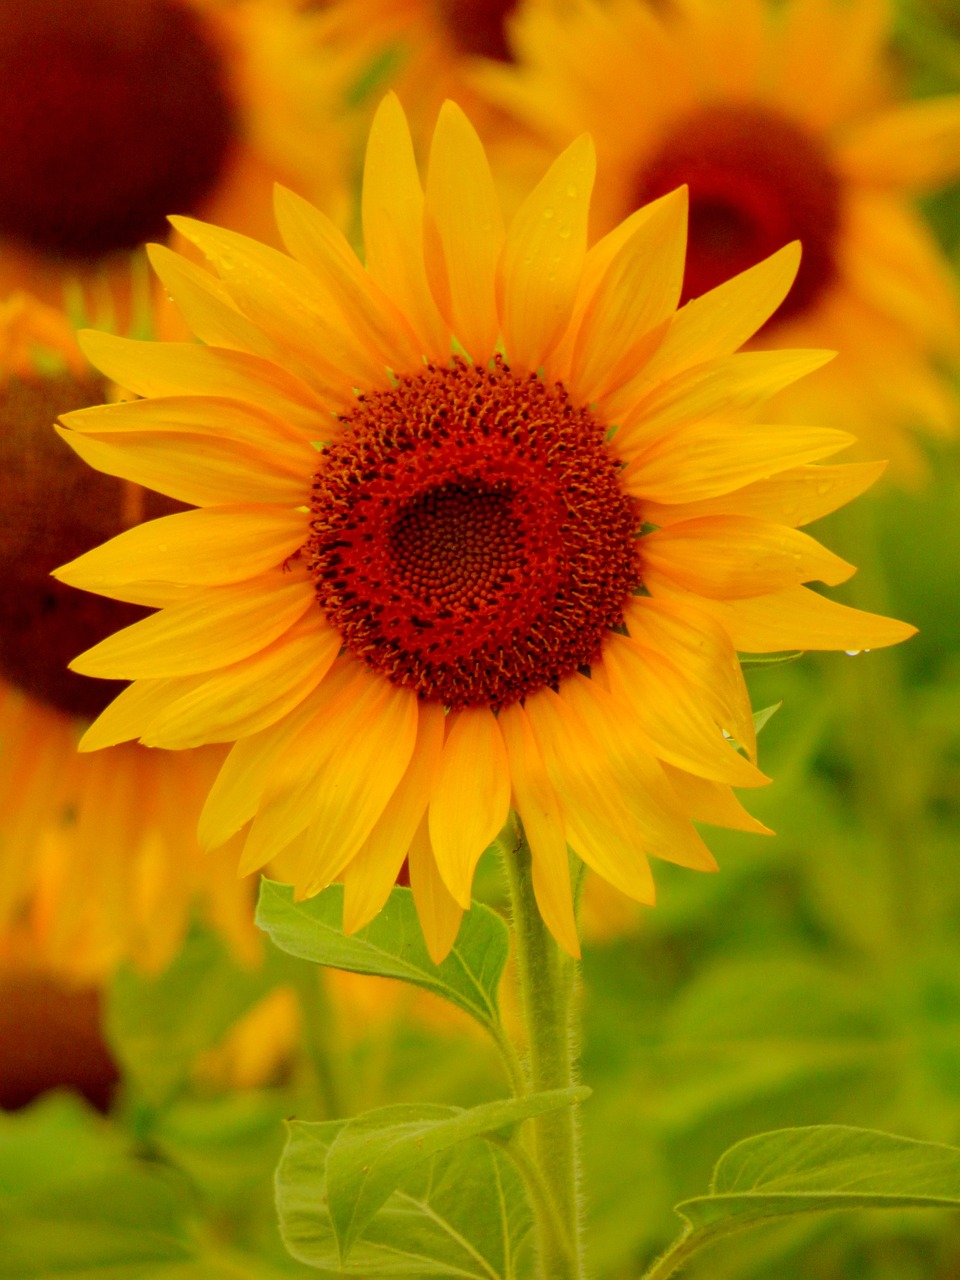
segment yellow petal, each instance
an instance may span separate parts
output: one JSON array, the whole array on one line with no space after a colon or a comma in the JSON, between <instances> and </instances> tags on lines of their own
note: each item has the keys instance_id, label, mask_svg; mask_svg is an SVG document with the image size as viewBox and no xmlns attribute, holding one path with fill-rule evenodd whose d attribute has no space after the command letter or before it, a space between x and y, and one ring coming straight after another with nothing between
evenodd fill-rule
<instances>
[{"instance_id":1,"label":"yellow petal","mask_svg":"<svg viewBox=\"0 0 960 1280\"><path fill-rule=\"evenodd\" d=\"M304 832L302 896L310 896L330 884L353 858L377 821L410 760L416 732L416 698L353 662L347 679L337 696L323 706L288 745L281 763L273 771L264 797L247 836L241 860L243 875L264 865Z\"/></svg>"},{"instance_id":2,"label":"yellow petal","mask_svg":"<svg viewBox=\"0 0 960 1280\"><path fill-rule=\"evenodd\" d=\"M409 850L409 867L411 887L429 955L434 964L440 964L447 956L455 943L462 919L463 910L451 894L439 872L430 843L427 822L424 818L415 834Z\"/></svg>"},{"instance_id":3,"label":"yellow petal","mask_svg":"<svg viewBox=\"0 0 960 1280\"><path fill-rule=\"evenodd\" d=\"M615 698L632 709L637 724L657 756L692 773L731 785L747 787L765 785L769 780L728 743L679 668L654 650L646 649L612 632L604 646L604 659Z\"/></svg>"},{"instance_id":4,"label":"yellow petal","mask_svg":"<svg viewBox=\"0 0 960 1280\"><path fill-rule=\"evenodd\" d=\"M238 309L221 282L209 272L163 245L151 244L146 247L151 265L196 338L212 346L232 349L269 358L282 356L269 339Z\"/></svg>"},{"instance_id":5,"label":"yellow petal","mask_svg":"<svg viewBox=\"0 0 960 1280\"><path fill-rule=\"evenodd\" d=\"M483 364L492 356L500 333L495 296L495 275L504 237L502 215L484 149L472 125L458 106L447 100L441 109L431 145L426 188L425 217L425 246L427 271L436 302L462 345L476 363Z\"/></svg>"},{"instance_id":6,"label":"yellow petal","mask_svg":"<svg viewBox=\"0 0 960 1280\"><path fill-rule=\"evenodd\" d=\"M199 395L245 400L267 411L282 427L312 440L323 437L323 427L318 427L318 420L329 418L328 410L304 382L269 360L243 352L190 343L136 341L88 329L78 334L78 340L89 361L125 390L140 396Z\"/></svg>"},{"instance_id":7,"label":"yellow petal","mask_svg":"<svg viewBox=\"0 0 960 1280\"><path fill-rule=\"evenodd\" d=\"M509 363L529 372L537 370L567 328L586 256L588 214L597 161L591 137L583 134L557 158L514 216L505 240L498 273L501 329Z\"/></svg>"},{"instance_id":8,"label":"yellow petal","mask_svg":"<svg viewBox=\"0 0 960 1280\"><path fill-rule=\"evenodd\" d=\"M750 814L742 805L729 786L693 775L664 762L663 771L675 791L682 806L694 821L736 830L769 835L775 834Z\"/></svg>"},{"instance_id":9,"label":"yellow petal","mask_svg":"<svg viewBox=\"0 0 960 1280\"><path fill-rule=\"evenodd\" d=\"M344 873L344 931L349 934L364 926L381 910L397 878L408 849L425 814L438 772L444 732L444 714L441 705L424 701L418 703L417 738L407 770L365 843Z\"/></svg>"},{"instance_id":10,"label":"yellow petal","mask_svg":"<svg viewBox=\"0 0 960 1280\"><path fill-rule=\"evenodd\" d=\"M797 649L860 651L900 643L916 633L916 628L906 623L845 606L800 585L749 599L726 601L697 598L697 607L712 614L725 628L738 651L746 653L780 652ZM653 595L676 593L677 588L657 575L653 575L647 584Z\"/></svg>"},{"instance_id":11,"label":"yellow petal","mask_svg":"<svg viewBox=\"0 0 960 1280\"><path fill-rule=\"evenodd\" d=\"M922 189L939 186L960 175L960 95L947 95L901 103L878 114L873 114L851 131L848 139L839 149L839 163L845 175L858 182Z\"/></svg>"},{"instance_id":12,"label":"yellow petal","mask_svg":"<svg viewBox=\"0 0 960 1280\"><path fill-rule=\"evenodd\" d=\"M139 524L54 571L53 576L64 583L109 596L126 584L166 582L207 586L227 584L258 576L292 556L305 542L309 533L306 513L278 507L227 506L209 510L188 511Z\"/></svg>"},{"instance_id":13,"label":"yellow petal","mask_svg":"<svg viewBox=\"0 0 960 1280\"><path fill-rule=\"evenodd\" d=\"M507 819L510 802L510 776L506 751L496 719L487 707L478 707L452 713L429 811L429 834L440 872L451 894L464 909L469 909L473 874L480 856L493 841Z\"/></svg>"},{"instance_id":14,"label":"yellow petal","mask_svg":"<svg viewBox=\"0 0 960 1280\"><path fill-rule=\"evenodd\" d=\"M656 524L646 509L646 499L663 504L688 503L725 494L789 468L823 458L855 443L855 437L845 432L818 427L762 426L746 424L694 423L671 430L635 454L620 478L624 490L644 500L644 519Z\"/></svg>"},{"instance_id":15,"label":"yellow petal","mask_svg":"<svg viewBox=\"0 0 960 1280\"><path fill-rule=\"evenodd\" d=\"M501 710L497 720L503 736L509 762L514 806L522 822L532 855L534 889L540 913L554 937L569 954L579 957L580 952L570 879L567 841L560 807L525 712L518 702Z\"/></svg>"},{"instance_id":16,"label":"yellow petal","mask_svg":"<svg viewBox=\"0 0 960 1280\"><path fill-rule=\"evenodd\" d=\"M311 610L271 645L224 669L177 697L173 695L140 736L145 745L175 750L216 742L230 742L257 733L287 715L312 692L329 671L341 648L341 637L331 629L318 610Z\"/></svg>"},{"instance_id":17,"label":"yellow petal","mask_svg":"<svg viewBox=\"0 0 960 1280\"><path fill-rule=\"evenodd\" d=\"M756 742L751 703L737 655L725 631L713 618L684 601L634 597L627 606L624 616L631 639L646 649L653 649L682 670L693 685L699 686L700 696L721 728L727 731L747 753L751 759L756 760Z\"/></svg>"},{"instance_id":18,"label":"yellow petal","mask_svg":"<svg viewBox=\"0 0 960 1280\"><path fill-rule=\"evenodd\" d=\"M799 268L801 252L799 242L793 242L759 263L688 303L677 312L662 343L642 372L642 378L659 381L674 376L686 368L730 355L739 349L774 313L787 295Z\"/></svg>"},{"instance_id":19,"label":"yellow petal","mask_svg":"<svg viewBox=\"0 0 960 1280\"><path fill-rule=\"evenodd\" d=\"M634 402L624 415L616 439L621 450L632 450L682 425L697 423L709 418L729 422L751 413L774 394L833 359L835 353L813 350L779 350L741 353L697 366L652 389L637 402L629 383L621 394L626 402L628 395Z\"/></svg>"},{"instance_id":20,"label":"yellow petal","mask_svg":"<svg viewBox=\"0 0 960 1280\"><path fill-rule=\"evenodd\" d=\"M255 735L242 739L232 747L208 795L199 819L198 838L202 848L209 851L222 845L244 826L254 816L269 781L279 764L286 759L290 743L342 690L352 673L352 664L338 661L318 688L285 718Z\"/></svg>"},{"instance_id":21,"label":"yellow petal","mask_svg":"<svg viewBox=\"0 0 960 1280\"><path fill-rule=\"evenodd\" d=\"M591 868L634 900L652 903L656 893L639 828L630 813L621 789L621 781L603 745L591 732L581 714L547 687L526 699L525 710L561 809L568 842Z\"/></svg>"},{"instance_id":22,"label":"yellow petal","mask_svg":"<svg viewBox=\"0 0 960 1280\"><path fill-rule=\"evenodd\" d=\"M314 386L332 387L348 405L355 386L384 387L390 384L385 366L350 331L327 293L303 267L283 254L245 236L189 218L170 218L175 228L200 249L216 267L226 289L239 308L278 346L296 360L296 371Z\"/></svg>"},{"instance_id":23,"label":"yellow petal","mask_svg":"<svg viewBox=\"0 0 960 1280\"><path fill-rule=\"evenodd\" d=\"M640 547L644 565L668 577L692 592L713 598L736 598L758 596L816 579L833 586L849 578L856 569L801 531L745 516L712 516L670 525L645 536Z\"/></svg>"},{"instance_id":24,"label":"yellow petal","mask_svg":"<svg viewBox=\"0 0 960 1280\"><path fill-rule=\"evenodd\" d=\"M169 679L156 679L138 680L130 684L110 703L85 732L78 745L79 752L90 752L138 738L176 697L197 687L202 681L202 675Z\"/></svg>"},{"instance_id":25,"label":"yellow petal","mask_svg":"<svg viewBox=\"0 0 960 1280\"><path fill-rule=\"evenodd\" d=\"M361 343L395 371L415 372L422 364L422 347L401 312L365 271L342 232L327 216L301 197L279 185L274 192L278 227L288 251L315 275L336 302L345 320Z\"/></svg>"},{"instance_id":26,"label":"yellow petal","mask_svg":"<svg viewBox=\"0 0 960 1280\"><path fill-rule=\"evenodd\" d=\"M238 584L206 590L199 598L160 611L106 638L75 659L69 666L80 674L118 679L134 679L189 675L224 667L266 647L293 625L315 601L312 586L305 575L278 571Z\"/></svg>"},{"instance_id":27,"label":"yellow petal","mask_svg":"<svg viewBox=\"0 0 960 1280\"><path fill-rule=\"evenodd\" d=\"M660 526L717 514L733 514L750 516L794 527L805 525L849 502L870 487L886 469L886 461L820 466L804 466L791 469L714 498L678 504L666 504L644 501L643 516L649 523ZM786 435L791 428L783 428Z\"/></svg>"},{"instance_id":28,"label":"yellow petal","mask_svg":"<svg viewBox=\"0 0 960 1280\"><path fill-rule=\"evenodd\" d=\"M619 800L628 810L635 835L635 851L698 870L716 870L715 860L677 800L664 775L661 761L656 759L628 700L615 697L592 673L589 679L578 674L562 683L561 702L577 711L591 736L605 754L605 768L616 783ZM632 896L639 896L616 877L624 872L618 871L605 877ZM640 885L649 879L650 873L644 857ZM595 664L595 670L602 670L602 664Z\"/></svg>"},{"instance_id":29,"label":"yellow petal","mask_svg":"<svg viewBox=\"0 0 960 1280\"><path fill-rule=\"evenodd\" d=\"M682 188L657 201L613 259L585 309L574 346L570 370L570 384L576 396L589 403L598 400L633 376L662 339L658 328L674 313L682 289L687 233L687 190Z\"/></svg>"},{"instance_id":30,"label":"yellow petal","mask_svg":"<svg viewBox=\"0 0 960 1280\"><path fill-rule=\"evenodd\" d=\"M129 431L104 437L56 427L57 432L75 452L94 469L129 480L194 506L261 503L293 507L309 504L311 474L296 475L272 466L267 454L253 447L198 434Z\"/></svg>"},{"instance_id":31,"label":"yellow petal","mask_svg":"<svg viewBox=\"0 0 960 1280\"><path fill-rule=\"evenodd\" d=\"M367 146L363 181L362 210L364 239L369 275L397 305L416 331L423 355L444 362L449 358L450 337L429 288L424 261L423 198L409 128L397 96L390 92L384 99L372 123Z\"/></svg>"}]
</instances>

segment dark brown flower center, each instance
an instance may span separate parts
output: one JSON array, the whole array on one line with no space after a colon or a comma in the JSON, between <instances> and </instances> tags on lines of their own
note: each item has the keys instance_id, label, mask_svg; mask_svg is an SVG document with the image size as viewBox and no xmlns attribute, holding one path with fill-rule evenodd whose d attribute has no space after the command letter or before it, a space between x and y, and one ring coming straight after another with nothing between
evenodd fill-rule
<instances>
[{"instance_id":1,"label":"dark brown flower center","mask_svg":"<svg viewBox=\"0 0 960 1280\"><path fill-rule=\"evenodd\" d=\"M177 0L0 0L0 232L53 257L87 262L165 234L167 213L192 212L216 185L235 138L235 114L225 83L221 56L194 10Z\"/></svg>"},{"instance_id":2,"label":"dark brown flower center","mask_svg":"<svg viewBox=\"0 0 960 1280\"><path fill-rule=\"evenodd\" d=\"M49 577L50 571L136 522L182 509L181 505L96 472L81 461L55 433L52 424L60 413L102 402L106 387L92 376L87 382L65 374L39 382L11 379L0 398L0 677L54 709L92 719L122 690L122 683L84 678L67 670L67 663L80 652L150 611L76 590Z\"/></svg>"},{"instance_id":3,"label":"dark brown flower center","mask_svg":"<svg viewBox=\"0 0 960 1280\"><path fill-rule=\"evenodd\" d=\"M635 200L640 205L686 183L690 190L690 228L683 301L706 292L797 238L802 242L802 262L794 286L777 313L776 320L791 318L811 307L834 278L841 211L840 184L817 140L777 113L749 106L717 105L702 108L673 129L639 179Z\"/></svg>"},{"instance_id":4,"label":"dark brown flower center","mask_svg":"<svg viewBox=\"0 0 960 1280\"><path fill-rule=\"evenodd\" d=\"M605 426L587 410L572 406L561 387L548 387L536 377L518 378L499 360L488 370L458 362L399 380L394 389L367 396L343 422L343 434L325 449L314 481L310 540L305 550L321 608L349 648L394 682L451 708L507 705L595 660L606 631L622 621L624 604L639 580L637 507L618 484L619 464L607 446Z\"/></svg>"},{"instance_id":5,"label":"dark brown flower center","mask_svg":"<svg viewBox=\"0 0 960 1280\"><path fill-rule=\"evenodd\" d=\"M502 61L511 61L512 57L505 34L505 20L515 7L517 0L434 0L441 21L458 51L464 55L481 56Z\"/></svg>"}]
</instances>

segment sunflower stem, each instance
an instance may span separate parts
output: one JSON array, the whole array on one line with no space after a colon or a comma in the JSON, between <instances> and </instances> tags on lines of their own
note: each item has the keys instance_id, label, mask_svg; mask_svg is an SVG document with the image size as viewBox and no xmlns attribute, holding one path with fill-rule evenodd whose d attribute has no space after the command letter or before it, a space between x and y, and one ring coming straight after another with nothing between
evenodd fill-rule
<instances>
[{"instance_id":1,"label":"sunflower stem","mask_svg":"<svg viewBox=\"0 0 960 1280\"><path fill-rule=\"evenodd\" d=\"M296 994L301 1016L301 1040L303 1057L308 1067L319 1106L325 1118L332 1119L348 1114L344 1101L341 1077L337 1065L334 1047L337 1042L334 1014L323 968L295 958L289 966L290 978Z\"/></svg>"},{"instance_id":2,"label":"sunflower stem","mask_svg":"<svg viewBox=\"0 0 960 1280\"><path fill-rule=\"evenodd\" d=\"M577 963L557 945L541 917L535 898L529 847L518 823L518 838L514 849L504 849L504 862L511 900L518 981L527 1039L527 1074L533 1092L570 1088L579 1082L576 1062L579 1037L575 1022L579 1009ZM579 1186L580 1165L578 1115L574 1106L526 1121L532 1155L553 1211L539 1210L539 1280L580 1280L583 1276ZM557 1227L557 1223L564 1224L564 1239Z\"/></svg>"}]
</instances>

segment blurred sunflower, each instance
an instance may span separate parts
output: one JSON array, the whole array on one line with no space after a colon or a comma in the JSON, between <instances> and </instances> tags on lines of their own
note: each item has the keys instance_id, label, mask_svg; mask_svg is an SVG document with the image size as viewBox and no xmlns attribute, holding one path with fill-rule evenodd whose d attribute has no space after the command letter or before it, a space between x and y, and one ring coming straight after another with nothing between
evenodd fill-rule
<instances>
[{"instance_id":1,"label":"blurred sunflower","mask_svg":"<svg viewBox=\"0 0 960 1280\"><path fill-rule=\"evenodd\" d=\"M479 58L507 62L511 57L508 29L521 3L547 4L556 7L558 0L325 0L313 6L309 2L304 6L320 15L318 30L329 47L365 52L369 66L399 94L414 125L415 135L432 123L442 102L449 96L468 104L472 115L481 114L485 133L491 107L473 95L467 73Z\"/></svg>"},{"instance_id":2,"label":"blurred sunflower","mask_svg":"<svg viewBox=\"0 0 960 1280\"><path fill-rule=\"evenodd\" d=\"M240 869L251 872L273 859L303 897L343 879L347 930L368 922L384 902L405 860L432 956L442 958L454 941L478 859L516 809L530 839L538 904L559 942L577 951L567 847L632 899L653 900L648 854L707 870L716 866L692 820L761 831L730 789L761 785L749 700L734 649L873 648L905 639L912 627L838 605L801 584L842 582L854 569L796 528L843 503L875 479L883 465L812 466L853 440L835 429L750 425L758 402L827 359L815 350L732 354L780 305L798 268L796 244L678 310L687 237L683 190L644 207L587 252L594 147L584 136L560 156L504 229L485 152L463 112L447 102L437 122L423 191L405 118L393 94L374 119L362 188L366 269L328 219L288 191L277 191L278 225L291 257L198 221L175 220L221 274L203 277L162 247L151 254L162 280L205 345L142 344L91 333L83 347L104 373L147 399L66 414L62 434L86 462L201 508L143 524L57 571L62 581L160 611L96 645L71 665L85 675L134 681L85 734L86 751L132 739L167 748L234 742L200 819L201 843L216 848L248 824Z\"/></svg>"},{"instance_id":3,"label":"blurred sunflower","mask_svg":"<svg viewBox=\"0 0 960 1280\"><path fill-rule=\"evenodd\" d=\"M784 396L776 408L795 422L822 421L851 429L906 482L923 475L922 456L904 426L942 435L954 430L958 408L953 388L936 366L945 361L955 370L960 352L960 311L950 265L908 197L935 189L960 174L960 95L897 103L885 50L891 20L887 0L675 0L657 7L644 0L573 0L563 7L521 7L512 26L516 65L478 69L476 75L492 100L531 127L551 152L585 129L596 138L601 180L595 227L604 232L638 206L686 182L690 189L690 242L683 298L694 298L797 238L804 249L795 287L752 345L817 345L839 350L836 362Z\"/></svg>"},{"instance_id":4,"label":"blurred sunflower","mask_svg":"<svg viewBox=\"0 0 960 1280\"><path fill-rule=\"evenodd\" d=\"M334 203L343 201L344 147L331 111L341 83L331 67L323 63L292 3L281 0L251 0L239 5L213 0L0 0L0 295L23 287L48 303L62 304L65 283L81 285L89 308L108 299L124 316L136 250L146 241L164 235L170 210L203 214L255 235L270 235L269 183L280 177Z\"/></svg>"},{"instance_id":5,"label":"blurred sunflower","mask_svg":"<svg viewBox=\"0 0 960 1280\"><path fill-rule=\"evenodd\" d=\"M0 499L4 512L0 543L0 941L48 970L82 982L98 980L127 958L150 970L160 968L173 956L195 909L228 939L242 958L258 955L248 887L238 883L230 853L202 856L196 843L196 823L205 794L224 757L215 747L187 754L151 752L129 743L95 758L76 755L78 736L119 688L79 679L65 669L79 637L99 638L147 611L114 601L97 600L56 583L48 574L61 560L142 519L183 508L133 485L92 473L55 439L49 427L61 411L103 401L108 387L83 358L68 322L60 313L22 295L0 306Z\"/></svg>"}]
</instances>

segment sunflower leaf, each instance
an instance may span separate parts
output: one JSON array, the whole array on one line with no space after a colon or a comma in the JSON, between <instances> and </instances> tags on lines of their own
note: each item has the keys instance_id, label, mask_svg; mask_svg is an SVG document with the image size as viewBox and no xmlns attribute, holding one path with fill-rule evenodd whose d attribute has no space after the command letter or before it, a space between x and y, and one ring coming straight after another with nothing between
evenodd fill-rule
<instances>
[{"instance_id":1,"label":"sunflower leaf","mask_svg":"<svg viewBox=\"0 0 960 1280\"><path fill-rule=\"evenodd\" d=\"M522 1178L502 1147L484 1140L483 1134L503 1134L526 1117L579 1102L589 1090L570 1089L488 1104L469 1110L437 1105L400 1105L378 1109L350 1120L319 1123L289 1121L287 1145L276 1176L277 1202L281 1233L288 1250L300 1261L329 1273L362 1276L372 1280L390 1276L451 1276L509 1280L528 1273L529 1255L524 1248L533 1221Z\"/></svg>"},{"instance_id":2,"label":"sunflower leaf","mask_svg":"<svg viewBox=\"0 0 960 1280\"><path fill-rule=\"evenodd\" d=\"M688 1225L679 1242L648 1272L648 1276L665 1277L707 1242L757 1223L807 1213L870 1208L960 1208L960 1148L906 1138L878 1131L838 1125L822 1125L768 1132L743 1140L726 1151L716 1165L708 1194L683 1201L674 1207Z\"/></svg>"},{"instance_id":3,"label":"sunflower leaf","mask_svg":"<svg viewBox=\"0 0 960 1280\"><path fill-rule=\"evenodd\" d=\"M346 1257L366 1226L408 1174L427 1159L471 1139L494 1133L505 1137L522 1120L570 1106L590 1095L589 1088L576 1087L483 1104L469 1109L435 1106L393 1105L365 1113L348 1122L332 1142L325 1162L327 1203L343 1261Z\"/></svg>"},{"instance_id":4,"label":"sunflower leaf","mask_svg":"<svg viewBox=\"0 0 960 1280\"><path fill-rule=\"evenodd\" d=\"M781 700L776 703L761 709L753 713L755 731L758 735L766 725L772 718L783 706L783 701Z\"/></svg>"},{"instance_id":5,"label":"sunflower leaf","mask_svg":"<svg viewBox=\"0 0 960 1280\"><path fill-rule=\"evenodd\" d=\"M499 1023L498 988L508 953L509 937L507 926L494 912L476 902L465 916L454 949L440 965L433 964L426 949L411 890L397 886L383 909L368 926L347 937L342 928L343 887L336 884L307 901L295 902L292 887L262 879L256 921L280 949L298 957L334 968L398 979L426 989L461 1008L489 1029Z\"/></svg>"}]
</instances>

